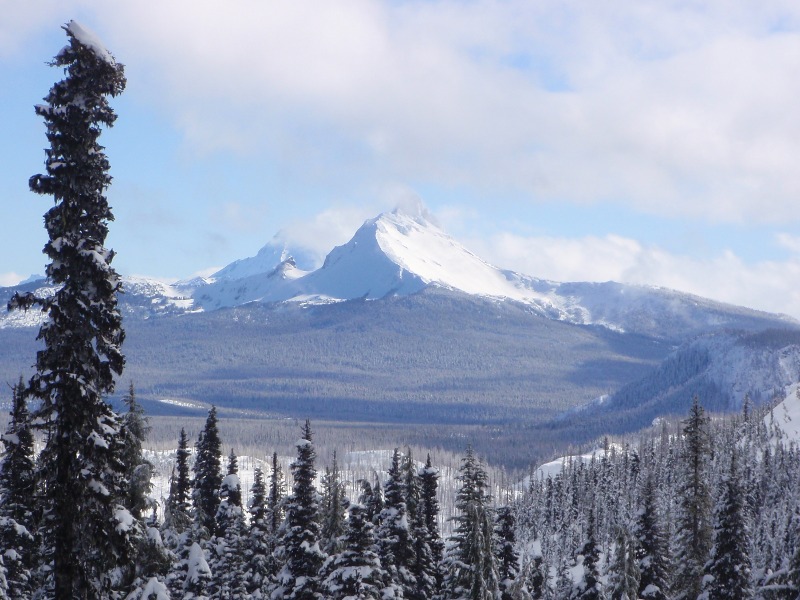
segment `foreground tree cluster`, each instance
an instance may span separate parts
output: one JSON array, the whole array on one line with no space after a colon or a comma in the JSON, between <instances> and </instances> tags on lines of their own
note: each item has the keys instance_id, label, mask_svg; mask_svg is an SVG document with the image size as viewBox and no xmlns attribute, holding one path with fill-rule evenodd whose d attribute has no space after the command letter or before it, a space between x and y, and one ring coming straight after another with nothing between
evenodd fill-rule
<instances>
[{"instance_id":1,"label":"foreground tree cluster","mask_svg":"<svg viewBox=\"0 0 800 600\"><path fill-rule=\"evenodd\" d=\"M794 444L781 443L779 431L770 425L769 412L752 413L748 405L742 415L711 420L696 399L688 417L674 430L664 423L660 434L644 436L637 447L611 445L588 462L568 461L556 476L533 478L526 496L515 505L521 537L529 551L523 562L529 589L535 598L571 599L576 598L708 600L758 598L795 600L800 594L800 453Z\"/></svg>"},{"instance_id":2,"label":"foreground tree cluster","mask_svg":"<svg viewBox=\"0 0 800 600\"><path fill-rule=\"evenodd\" d=\"M373 599L527 598L515 580L519 569L512 510L493 511L486 486L486 472L470 450L463 460L453 536L446 550L439 534L438 474L429 457L423 466L395 449L386 481L362 481L358 501L347 499L336 462L325 469L318 488L311 428L307 421L297 444L297 459L291 464L292 491L287 494L278 455L273 455L268 475L257 467L248 505L243 506L236 456L231 450L222 469L221 441L218 433L216 411L212 409L192 453L182 430L162 523L157 521L155 507L147 498L152 467L142 458L141 437L130 435L126 527L133 531L131 553L118 565L126 568L101 592L87 597L139 600L190 599ZM44 522L18 501L21 494L37 493L36 464L26 404L15 388L13 418L4 439L7 449L1 467L0 541L6 561L0 569L0 598L28 599L53 596L48 587L49 569L44 554L48 545L41 535ZM127 400L129 411L123 419L127 431L147 435L146 422L131 390Z\"/></svg>"},{"instance_id":3,"label":"foreground tree cluster","mask_svg":"<svg viewBox=\"0 0 800 600\"><path fill-rule=\"evenodd\" d=\"M446 550L440 535L437 490L439 476L429 457L423 466L395 449L386 480L361 481L361 494L355 501L346 497L335 457L319 478L310 424L306 422L297 445L297 457L291 466L292 493L287 493L278 457L274 453L268 475L257 468L247 508L243 506L235 454L229 454L224 476L220 472L221 444L217 431L216 414L213 408L195 448L194 477L190 479L185 434L181 435L164 522L160 525L161 553L169 558L155 576L166 583L172 599L220 598L329 599L359 598L368 599L496 598L513 587L519 567L514 545L513 521L508 510L504 530L490 505L485 472L471 450L463 460L456 530Z\"/></svg>"}]
</instances>

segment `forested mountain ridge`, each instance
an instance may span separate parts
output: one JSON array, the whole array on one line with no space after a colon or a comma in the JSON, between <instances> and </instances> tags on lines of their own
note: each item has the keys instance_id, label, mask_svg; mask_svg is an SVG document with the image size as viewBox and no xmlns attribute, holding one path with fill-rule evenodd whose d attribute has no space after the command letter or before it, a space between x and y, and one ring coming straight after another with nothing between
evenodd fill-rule
<instances>
[{"instance_id":1,"label":"forested mountain ridge","mask_svg":"<svg viewBox=\"0 0 800 600\"><path fill-rule=\"evenodd\" d=\"M678 415L688 410L693 395L701 397L708 408L716 412L734 412L740 410L747 397L753 406L777 401L785 395L787 387L800 380L800 330L768 330L757 332L747 332L723 330L702 335L688 341L669 354L661 363L642 378L625 385L613 394L570 411L561 417L562 427L574 427L600 435L626 432L649 423L655 418L667 414Z\"/></svg>"}]
</instances>

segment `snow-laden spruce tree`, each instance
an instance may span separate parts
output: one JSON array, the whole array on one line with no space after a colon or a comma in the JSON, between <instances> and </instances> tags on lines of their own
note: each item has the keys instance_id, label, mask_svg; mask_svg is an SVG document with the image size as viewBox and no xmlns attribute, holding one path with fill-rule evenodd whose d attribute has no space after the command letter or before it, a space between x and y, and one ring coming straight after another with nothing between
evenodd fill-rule
<instances>
[{"instance_id":1,"label":"snow-laden spruce tree","mask_svg":"<svg viewBox=\"0 0 800 600\"><path fill-rule=\"evenodd\" d=\"M253 598L263 598L263 590L269 578L269 556L272 551L269 544L270 534L267 507L267 492L262 469L256 466L254 473L254 480L250 492L250 497L248 502L249 526L244 544L245 573L244 578L247 593Z\"/></svg>"},{"instance_id":2,"label":"snow-laden spruce tree","mask_svg":"<svg viewBox=\"0 0 800 600\"><path fill-rule=\"evenodd\" d=\"M747 515L746 497L741 483L737 465L737 447L731 449L730 468L721 482L722 490L713 512L713 542L710 558L705 567L704 590L700 597L704 600L748 600L753 597L751 578L752 565L749 553L751 547Z\"/></svg>"},{"instance_id":3,"label":"snow-laden spruce tree","mask_svg":"<svg viewBox=\"0 0 800 600\"><path fill-rule=\"evenodd\" d=\"M384 505L379 518L380 523L376 535L378 555L392 582L404 598L414 598L417 583L413 573L413 568L415 556L406 503L406 489L399 450L395 448L385 487Z\"/></svg>"},{"instance_id":4,"label":"snow-laden spruce tree","mask_svg":"<svg viewBox=\"0 0 800 600\"><path fill-rule=\"evenodd\" d=\"M518 600L529 597L524 580L520 580L520 561L516 546L516 518L511 506L506 505L496 509L495 534L496 555L502 600Z\"/></svg>"},{"instance_id":5,"label":"snow-laden spruce tree","mask_svg":"<svg viewBox=\"0 0 800 600\"><path fill-rule=\"evenodd\" d=\"M626 527L618 527L613 557L609 565L607 575L610 600L635 600L640 597L638 593L640 581L640 573L639 566L635 553L636 548L634 541Z\"/></svg>"},{"instance_id":6,"label":"snow-laden spruce tree","mask_svg":"<svg viewBox=\"0 0 800 600\"><path fill-rule=\"evenodd\" d=\"M454 523L454 531L450 538L443 563L445 574L441 596L446 600L499 600L500 595L498 570L494 553L493 532L493 518L486 471L482 466L470 447L462 461L458 478L461 484L456 496L455 505L458 514L451 519Z\"/></svg>"},{"instance_id":7,"label":"snow-laden spruce tree","mask_svg":"<svg viewBox=\"0 0 800 600\"><path fill-rule=\"evenodd\" d=\"M321 584L324 597L330 600L358 599L363 600L379 600L386 597L385 593L388 577L374 548L375 544L372 522L366 518L366 510L361 504L351 504L349 510L346 532L342 539L343 547L340 552L329 557L321 570L327 575Z\"/></svg>"},{"instance_id":8,"label":"snow-laden spruce tree","mask_svg":"<svg viewBox=\"0 0 800 600\"><path fill-rule=\"evenodd\" d=\"M111 266L114 253L104 246L112 213L104 193L110 182L109 163L98 140L102 126L112 126L116 118L107 98L121 93L126 85L123 68L95 36L75 21L64 26L69 41L50 64L65 70L66 77L54 85L36 112L44 119L50 146L46 151L46 173L32 176L29 183L32 191L53 197L53 205L44 218L48 239L43 249L49 260L45 271L56 291L48 298L15 295L8 308L29 308L37 304L47 316L38 336L45 346L37 354L36 371L24 392L40 402L33 420L46 433L45 446L41 455L39 476L43 484L39 508L44 516L40 528L43 550L46 594L61 599L112 597L112 589L123 587L131 569L132 536L141 529L122 504L126 494L120 440L121 421L103 398L114 391L115 375L121 374L125 362L120 348L124 337L117 300L121 280Z\"/></svg>"},{"instance_id":9,"label":"snow-laden spruce tree","mask_svg":"<svg viewBox=\"0 0 800 600\"><path fill-rule=\"evenodd\" d=\"M346 522L345 516L349 502L345 494L344 484L341 480L341 474L338 467L336 452L333 453L332 467L326 467L321 479L322 493L322 498L320 510L321 522L321 544L326 554L334 554L341 550L341 544L340 537L344 534Z\"/></svg>"},{"instance_id":10,"label":"snow-laden spruce tree","mask_svg":"<svg viewBox=\"0 0 800 600\"><path fill-rule=\"evenodd\" d=\"M194 465L193 498L195 527L199 535L204 539L208 539L216 533L216 523L215 519L220 500L218 493L223 480L223 476L221 468L221 441L219 435L217 423L216 409L213 405L209 411L205 425L198 438Z\"/></svg>"},{"instance_id":11,"label":"snow-laden spruce tree","mask_svg":"<svg viewBox=\"0 0 800 600\"><path fill-rule=\"evenodd\" d=\"M576 593L573 597L579 600L603 600L605 596L603 587L600 577L600 548L597 537L596 512L595 504L593 500L590 505L586 526L586 539L578 554L582 557L583 572L581 580L577 582L577 588Z\"/></svg>"},{"instance_id":12,"label":"snow-laden spruce tree","mask_svg":"<svg viewBox=\"0 0 800 600\"><path fill-rule=\"evenodd\" d=\"M242 600L248 595L245 586L245 569L244 556L246 528L244 518L240 481L238 475L238 460L232 448L229 457L227 474L224 478L219 493L220 502L216 515L216 534L212 544L212 563L210 567L213 575L212 584L212 597L228 600Z\"/></svg>"},{"instance_id":13,"label":"snow-laden spruce tree","mask_svg":"<svg viewBox=\"0 0 800 600\"><path fill-rule=\"evenodd\" d=\"M669 575L671 571L670 567L668 542L664 534L658 510L658 500L654 473L651 465L655 461L651 461L650 468L644 476L640 494L640 507L636 516L635 529L636 544L634 548L639 571L639 580L638 597L647 600L667 600L669 596Z\"/></svg>"},{"instance_id":14,"label":"snow-laden spruce tree","mask_svg":"<svg viewBox=\"0 0 800 600\"><path fill-rule=\"evenodd\" d=\"M272 600L316 600L320 598L318 574L326 557L320 546L319 508L317 498L318 493L314 484L316 473L314 463L316 455L312 441L312 433L310 422L306 421L302 431L302 437L297 443L297 460L290 465L294 481L293 492L287 499L285 505L286 517L281 529L281 547L276 550L285 562L283 568L277 577L277 584L272 593Z\"/></svg>"},{"instance_id":15,"label":"snow-laden spruce tree","mask_svg":"<svg viewBox=\"0 0 800 600\"><path fill-rule=\"evenodd\" d=\"M176 453L176 460L170 480L170 488L164 511L164 521L162 527L162 533L165 542L170 549L174 551L180 546L179 536L188 529L192 522L190 501L191 489L190 471L189 462L190 452L188 448L188 437L183 427L180 433L178 447Z\"/></svg>"},{"instance_id":16,"label":"snow-laden spruce tree","mask_svg":"<svg viewBox=\"0 0 800 600\"><path fill-rule=\"evenodd\" d=\"M379 523L380 514L383 508L383 495L379 480L376 474L375 479L375 486L371 485L366 479L358 480L361 487L361 492L358 499L358 503L365 507L365 518L377 526Z\"/></svg>"},{"instance_id":17,"label":"snow-laden spruce tree","mask_svg":"<svg viewBox=\"0 0 800 600\"><path fill-rule=\"evenodd\" d=\"M679 480L677 491L679 502L677 509L675 539L675 565L673 597L676 600L695 600L701 592L704 566L709 557L712 533L711 520L711 495L707 461L710 454L710 446L708 428L708 418L695 395L689 417L683 421L683 446L681 454Z\"/></svg>"},{"instance_id":18,"label":"snow-laden spruce tree","mask_svg":"<svg viewBox=\"0 0 800 600\"><path fill-rule=\"evenodd\" d=\"M420 491L420 513L425 526L425 540L430 551L432 572L434 579L434 595L438 594L441 588L443 574L441 564L444 552L444 546L439 529L439 506L437 495L439 472L432 464L430 455L428 453L425 466L419 471Z\"/></svg>"},{"instance_id":19,"label":"snow-laden spruce tree","mask_svg":"<svg viewBox=\"0 0 800 600\"><path fill-rule=\"evenodd\" d=\"M268 536L266 540L267 548L267 563L268 577L273 581L281 567L276 554L279 534L285 517L284 503L285 499L285 482L282 468L279 462L277 453L273 452L267 500L267 516Z\"/></svg>"},{"instance_id":20,"label":"snow-laden spruce tree","mask_svg":"<svg viewBox=\"0 0 800 600\"><path fill-rule=\"evenodd\" d=\"M126 479L128 483L128 490L125 506L137 519L142 520L148 511L152 511L155 506L154 502L150 497L154 467L145 457L143 451L143 446L150 431L150 427L144 410L136 399L134 384L130 382L128 394L122 398L128 409L122 418L124 437L124 453L122 458L126 471Z\"/></svg>"},{"instance_id":21,"label":"snow-laden spruce tree","mask_svg":"<svg viewBox=\"0 0 800 600\"><path fill-rule=\"evenodd\" d=\"M413 560L411 566L411 571L416 583L413 594L409 600L428 600L434 597L438 590L438 563L434 558L433 551L430 544L430 537L427 525L422 495L422 484L418 470L409 448L403 464L407 511L413 547Z\"/></svg>"}]
</instances>

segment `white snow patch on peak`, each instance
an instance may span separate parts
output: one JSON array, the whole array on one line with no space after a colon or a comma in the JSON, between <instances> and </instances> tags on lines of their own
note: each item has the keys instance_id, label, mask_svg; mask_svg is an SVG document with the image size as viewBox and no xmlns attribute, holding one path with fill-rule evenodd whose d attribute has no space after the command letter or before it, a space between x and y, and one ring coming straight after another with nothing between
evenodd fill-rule
<instances>
[{"instance_id":1,"label":"white snow patch on peak","mask_svg":"<svg viewBox=\"0 0 800 600\"><path fill-rule=\"evenodd\" d=\"M100 59L112 65L116 65L116 61L96 34L75 20L71 20L64 28L68 33L84 46L90 49Z\"/></svg>"},{"instance_id":2,"label":"white snow patch on peak","mask_svg":"<svg viewBox=\"0 0 800 600\"><path fill-rule=\"evenodd\" d=\"M539 296L529 288L519 287L500 270L481 259L443 231L425 216L426 210L422 206L413 214L399 210L383 214L374 220L375 237L382 252L401 269L417 276L426 284L435 283L467 293L524 300Z\"/></svg>"}]
</instances>

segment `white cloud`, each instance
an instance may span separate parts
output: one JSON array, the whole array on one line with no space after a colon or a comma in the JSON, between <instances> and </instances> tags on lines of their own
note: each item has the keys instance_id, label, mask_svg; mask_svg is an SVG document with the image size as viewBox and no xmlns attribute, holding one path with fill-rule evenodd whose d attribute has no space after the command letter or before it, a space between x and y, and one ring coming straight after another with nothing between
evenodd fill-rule
<instances>
[{"instance_id":1,"label":"white cloud","mask_svg":"<svg viewBox=\"0 0 800 600\"><path fill-rule=\"evenodd\" d=\"M616 281L638 284L658 285L734 304L767 311L788 314L800 319L800 290L796 284L800 279L800 258L796 257L782 261L762 261L752 264L748 263L728 250L706 259L673 254L654 246L647 246L635 240L617 236L575 238L527 237L504 233L483 242L472 240L471 245L484 257L497 265L531 275L557 281Z\"/></svg>"},{"instance_id":2,"label":"white cloud","mask_svg":"<svg viewBox=\"0 0 800 600\"><path fill-rule=\"evenodd\" d=\"M789 233L777 233L775 238L778 245L792 253L800 256L800 236L788 234Z\"/></svg>"},{"instance_id":3,"label":"white cloud","mask_svg":"<svg viewBox=\"0 0 800 600\"><path fill-rule=\"evenodd\" d=\"M92 9L114 39L109 44L128 65L132 85L170 112L194 149L256 152L301 176L332 180L374 178L512 190L534 197L582 202L614 200L654 214L685 215L718 221L800 220L800 174L790 159L800 153L800 116L793 105L800 92L799 4L787 2L746 3L736 7L717 1L691 3L642 0L621 11L619 5L581 2L421 2L383 3L355 0L327 3L242 2L221 11L210 1L100 3Z\"/></svg>"},{"instance_id":4,"label":"white cloud","mask_svg":"<svg viewBox=\"0 0 800 600\"><path fill-rule=\"evenodd\" d=\"M317 266L321 266L325 256L336 246L347 242L364 221L375 216L375 210L373 206L338 206L326 210L309 219L294 222L280 231L278 235L291 246L295 246L308 251L316 256Z\"/></svg>"},{"instance_id":5,"label":"white cloud","mask_svg":"<svg viewBox=\"0 0 800 600\"><path fill-rule=\"evenodd\" d=\"M14 272L7 272L5 273L0 273L0 286L5 287L13 286L18 284L27 277Z\"/></svg>"}]
</instances>

